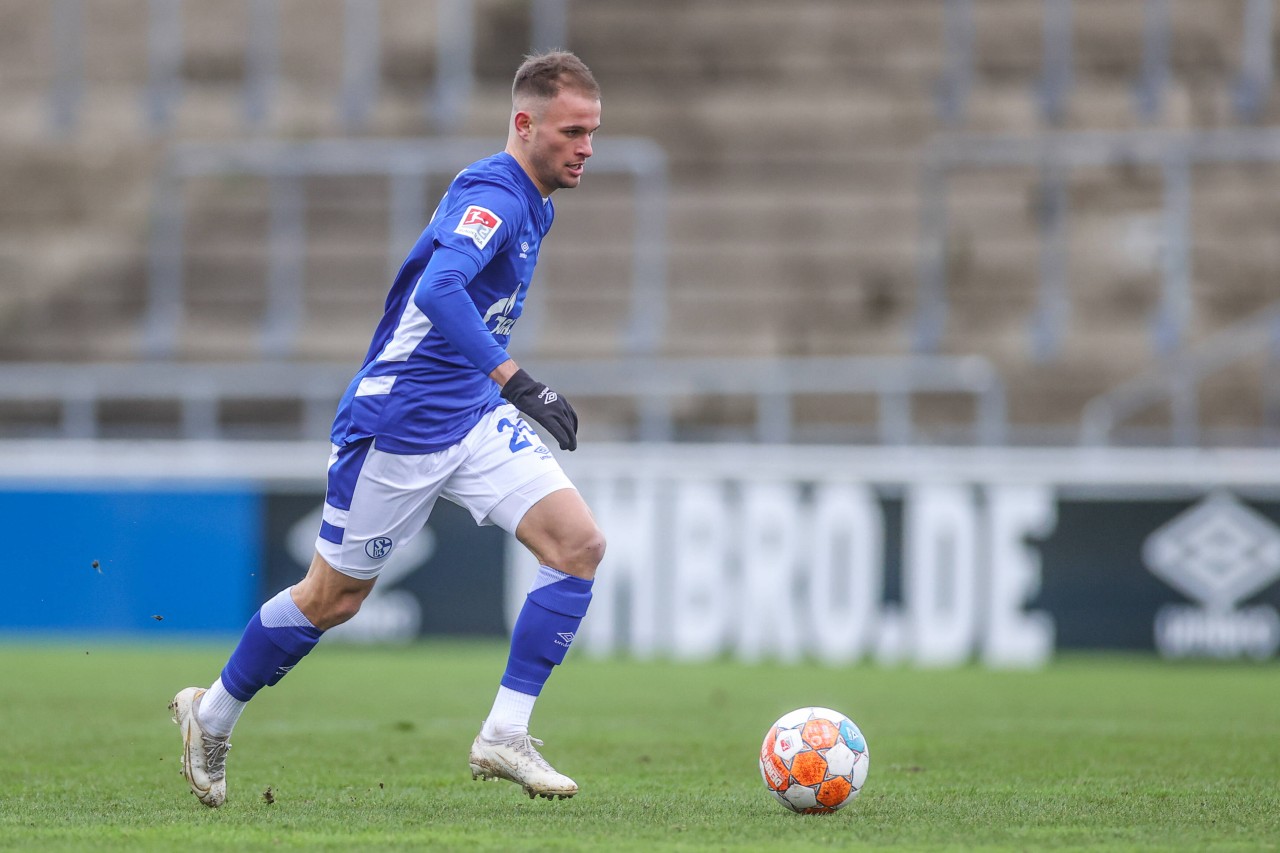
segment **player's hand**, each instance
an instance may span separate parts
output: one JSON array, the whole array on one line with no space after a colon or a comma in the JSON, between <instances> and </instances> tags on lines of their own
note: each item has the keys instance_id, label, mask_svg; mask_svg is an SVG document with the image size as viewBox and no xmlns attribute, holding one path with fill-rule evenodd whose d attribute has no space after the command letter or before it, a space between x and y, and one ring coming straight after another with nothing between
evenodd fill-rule
<instances>
[{"instance_id":1,"label":"player's hand","mask_svg":"<svg viewBox=\"0 0 1280 853\"><path fill-rule=\"evenodd\" d=\"M548 431L558 442L561 450L575 451L577 444L576 433L578 426L578 419L575 411L568 401L546 385L533 379L524 369L518 369L501 388L501 396Z\"/></svg>"}]
</instances>

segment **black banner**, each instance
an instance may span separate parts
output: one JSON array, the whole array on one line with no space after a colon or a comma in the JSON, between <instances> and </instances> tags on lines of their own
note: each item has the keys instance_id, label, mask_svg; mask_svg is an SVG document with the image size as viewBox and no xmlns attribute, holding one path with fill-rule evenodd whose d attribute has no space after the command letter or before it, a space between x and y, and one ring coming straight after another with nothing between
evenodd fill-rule
<instances>
[{"instance_id":1,"label":"black banner","mask_svg":"<svg viewBox=\"0 0 1280 853\"><path fill-rule=\"evenodd\" d=\"M1154 649L1168 656L1268 657L1275 653L1275 611L1280 608L1280 503L1250 503L1223 492L1198 500L1060 500L1054 532L1038 544L1043 560L1042 591L1028 606L1045 610L1055 619L1058 649Z\"/></svg>"}]
</instances>

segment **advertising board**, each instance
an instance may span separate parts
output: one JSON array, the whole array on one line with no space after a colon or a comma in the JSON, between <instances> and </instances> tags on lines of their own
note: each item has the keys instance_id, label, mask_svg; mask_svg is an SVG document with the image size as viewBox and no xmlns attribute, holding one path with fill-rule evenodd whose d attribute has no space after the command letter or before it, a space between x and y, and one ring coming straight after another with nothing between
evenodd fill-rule
<instances>
[{"instance_id":1,"label":"advertising board","mask_svg":"<svg viewBox=\"0 0 1280 853\"><path fill-rule=\"evenodd\" d=\"M257 490L240 485L95 482L68 484L14 484L0 488L0 514L14 535L3 561L8 602L0 611L0 633L32 635L60 633L118 634L161 639L181 635L240 631L256 606L261 582L259 559L262 501Z\"/></svg>"},{"instance_id":2,"label":"advertising board","mask_svg":"<svg viewBox=\"0 0 1280 853\"><path fill-rule=\"evenodd\" d=\"M994 667L1035 667L1061 649L1149 650L1170 658L1269 659L1280 649L1280 485L1280 454L1272 452L1128 451L649 445L610 445L560 455L610 541L591 607L574 647L589 654L787 660L953 666L975 661ZM148 454L160 476L139 484L126 451L63 447L47 459L0 444L0 507L20 534L7 572L17 580L17 605L0 616L0 631L103 631L132 633L238 631L260 601L301 577L309 562L323 494L316 446L280 444L263 447L177 444ZM374 592L357 618L333 632L333 640L394 642L438 634L504 636L537 568L524 549L496 527L476 527L465 511L441 500L423 533L393 554ZM89 469L98 479L72 479Z\"/></svg>"}]
</instances>

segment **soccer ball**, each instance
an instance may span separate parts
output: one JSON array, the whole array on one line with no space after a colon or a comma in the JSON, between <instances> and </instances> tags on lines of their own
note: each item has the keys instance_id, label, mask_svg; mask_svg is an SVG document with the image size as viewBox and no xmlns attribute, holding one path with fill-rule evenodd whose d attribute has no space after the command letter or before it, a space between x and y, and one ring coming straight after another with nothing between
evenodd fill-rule
<instances>
[{"instance_id":1,"label":"soccer ball","mask_svg":"<svg viewBox=\"0 0 1280 853\"><path fill-rule=\"evenodd\" d=\"M760 751L759 766L766 787L784 807L801 814L830 814L842 808L857 797L866 780L869 767L869 754L866 742L858 727L845 715L824 707L805 707L784 715L768 729Z\"/></svg>"}]
</instances>

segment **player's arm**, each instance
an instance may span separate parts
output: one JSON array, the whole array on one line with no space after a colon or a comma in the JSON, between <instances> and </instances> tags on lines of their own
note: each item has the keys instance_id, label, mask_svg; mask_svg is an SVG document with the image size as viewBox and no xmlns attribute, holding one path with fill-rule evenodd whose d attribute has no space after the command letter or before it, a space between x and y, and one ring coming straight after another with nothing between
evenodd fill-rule
<instances>
[{"instance_id":1,"label":"player's arm","mask_svg":"<svg viewBox=\"0 0 1280 853\"><path fill-rule=\"evenodd\" d=\"M414 302L440 334L477 369L486 374L492 373L497 366L508 359L506 350L493 338L466 286L480 269L475 260L465 253L444 245L438 245L418 281L412 296Z\"/></svg>"},{"instance_id":2,"label":"player's arm","mask_svg":"<svg viewBox=\"0 0 1280 853\"><path fill-rule=\"evenodd\" d=\"M479 271L469 254L441 245L436 248L414 291L413 301L450 344L479 370L485 373L500 386L502 397L550 432L562 450L576 450L577 416L569 402L547 386L538 382L516 364L491 334L466 288L467 283Z\"/></svg>"}]
</instances>

